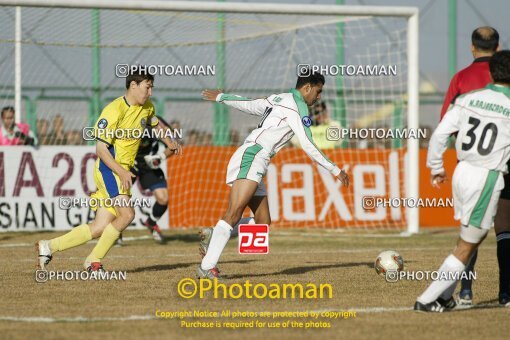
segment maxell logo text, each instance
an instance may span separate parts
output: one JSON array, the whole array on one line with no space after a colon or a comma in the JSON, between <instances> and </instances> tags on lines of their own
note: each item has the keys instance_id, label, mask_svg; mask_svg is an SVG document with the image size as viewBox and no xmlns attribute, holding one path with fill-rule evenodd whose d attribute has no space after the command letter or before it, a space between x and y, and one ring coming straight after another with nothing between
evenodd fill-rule
<instances>
[{"instance_id":1,"label":"maxell logo text","mask_svg":"<svg viewBox=\"0 0 510 340\"><path fill-rule=\"evenodd\" d=\"M269 227L267 224L243 224L239 226L239 240L238 245L240 254L268 254L269 250L269 233L268 235Z\"/></svg>"}]
</instances>

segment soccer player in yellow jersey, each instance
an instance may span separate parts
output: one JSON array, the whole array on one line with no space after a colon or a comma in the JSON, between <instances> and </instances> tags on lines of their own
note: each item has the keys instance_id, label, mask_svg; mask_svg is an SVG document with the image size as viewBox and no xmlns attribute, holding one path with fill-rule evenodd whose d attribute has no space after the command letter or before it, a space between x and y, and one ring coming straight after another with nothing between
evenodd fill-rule
<instances>
[{"instance_id":1,"label":"soccer player in yellow jersey","mask_svg":"<svg viewBox=\"0 0 510 340\"><path fill-rule=\"evenodd\" d=\"M126 95L116 99L104 108L95 126L97 160L94 170L94 179L97 186L97 191L91 195L95 202L99 202L95 218L91 223L79 225L65 235L49 240L42 240L36 243L38 254L38 265L42 270L49 263L54 253L78 246L99 237L99 241L87 258L84 265L88 271L103 271L101 261L112 247L122 231L133 221L135 213L134 209L129 203L131 194L132 178L136 176L129 170L133 165L141 140L134 130L143 130L148 123L156 130L166 129L159 122L155 116L154 107L149 98L151 97L154 77L138 67L126 79ZM161 139L175 155L182 151L178 143L168 138ZM160 132L159 136L168 135Z\"/></svg>"}]
</instances>

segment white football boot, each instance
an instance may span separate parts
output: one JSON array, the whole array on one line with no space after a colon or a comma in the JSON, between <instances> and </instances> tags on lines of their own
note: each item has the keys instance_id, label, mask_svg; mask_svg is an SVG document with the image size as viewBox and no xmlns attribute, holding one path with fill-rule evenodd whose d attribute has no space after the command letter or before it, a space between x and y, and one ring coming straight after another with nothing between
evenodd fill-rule
<instances>
[{"instance_id":1,"label":"white football boot","mask_svg":"<svg viewBox=\"0 0 510 340\"><path fill-rule=\"evenodd\" d=\"M49 244L50 241L46 240L40 240L35 244L38 255L37 267L41 270L46 270L46 265L50 262L52 258L52 254L50 249Z\"/></svg>"}]
</instances>

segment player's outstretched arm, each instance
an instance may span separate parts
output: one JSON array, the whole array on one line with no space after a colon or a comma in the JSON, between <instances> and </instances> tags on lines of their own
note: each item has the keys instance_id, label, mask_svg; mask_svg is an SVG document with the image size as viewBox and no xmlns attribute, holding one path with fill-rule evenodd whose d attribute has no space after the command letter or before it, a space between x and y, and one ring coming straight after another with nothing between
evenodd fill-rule
<instances>
[{"instance_id":1,"label":"player's outstretched arm","mask_svg":"<svg viewBox=\"0 0 510 340\"><path fill-rule=\"evenodd\" d=\"M350 183L350 181L349 177L346 172L342 169L341 169L340 173L336 177L344 186L348 187Z\"/></svg>"},{"instance_id":2,"label":"player's outstretched arm","mask_svg":"<svg viewBox=\"0 0 510 340\"><path fill-rule=\"evenodd\" d=\"M457 132L459 128L461 109L459 105L454 105L445 115L434 132L429 142L429 146L427 156L427 165L431 170L431 184L435 187L439 187L439 184L445 182L447 179L443 161L443 155L447 147L448 140L451 134Z\"/></svg>"},{"instance_id":3,"label":"player's outstretched arm","mask_svg":"<svg viewBox=\"0 0 510 340\"><path fill-rule=\"evenodd\" d=\"M221 90L214 90L204 89L202 92L202 99L208 101L213 101L215 102L219 94L223 93L223 91Z\"/></svg>"},{"instance_id":4,"label":"player's outstretched arm","mask_svg":"<svg viewBox=\"0 0 510 340\"><path fill-rule=\"evenodd\" d=\"M172 139L168 137L165 137L160 140L168 147L165 151L165 156L169 157L173 155L177 155L182 154L182 146L174 139ZM167 132L168 130L170 136L172 133L171 129L160 121L158 121L158 125L157 125L153 128L156 130L160 130L162 134L160 135L164 136L168 135Z\"/></svg>"},{"instance_id":5,"label":"player's outstretched arm","mask_svg":"<svg viewBox=\"0 0 510 340\"><path fill-rule=\"evenodd\" d=\"M446 173L443 169L443 171L439 173L434 175L432 173L430 178L431 180L431 185L436 188L440 188L439 184L441 184L448 180L447 179Z\"/></svg>"},{"instance_id":6,"label":"player's outstretched arm","mask_svg":"<svg viewBox=\"0 0 510 340\"><path fill-rule=\"evenodd\" d=\"M314 143L310 129L304 125L299 114L296 112L292 111L288 118L288 123L291 128L297 137L303 149L308 156L317 163L333 174L336 178L342 182L344 186L349 186L349 177L345 171L341 169L321 152L321 151Z\"/></svg>"},{"instance_id":7,"label":"player's outstretched arm","mask_svg":"<svg viewBox=\"0 0 510 340\"><path fill-rule=\"evenodd\" d=\"M98 140L96 144L96 153L99 158L114 172L118 175L122 186L125 190L129 189L132 185L132 178L136 176L131 172L125 169L118 163L115 160L108 149L107 144L103 142Z\"/></svg>"},{"instance_id":8,"label":"player's outstretched arm","mask_svg":"<svg viewBox=\"0 0 510 340\"><path fill-rule=\"evenodd\" d=\"M249 114L260 116L263 116L266 111L267 107L272 107L272 104L265 98L253 99L236 95L228 94L224 93L220 90L212 90L206 89L202 91L202 99L209 101L213 101L225 104Z\"/></svg>"}]
</instances>

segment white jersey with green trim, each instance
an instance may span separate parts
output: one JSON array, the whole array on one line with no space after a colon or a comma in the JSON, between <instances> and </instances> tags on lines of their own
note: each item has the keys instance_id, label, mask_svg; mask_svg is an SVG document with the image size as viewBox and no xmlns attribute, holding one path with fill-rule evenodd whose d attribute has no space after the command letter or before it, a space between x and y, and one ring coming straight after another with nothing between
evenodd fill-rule
<instances>
[{"instance_id":1,"label":"white jersey with green trim","mask_svg":"<svg viewBox=\"0 0 510 340\"><path fill-rule=\"evenodd\" d=\"M288 93L275 94L265 98L256 99L252 99L234 95L221 93L217 96L216 101L253 115L261 116L262 118L257 128L252 131L243 143L257 143L271 155L275 154L296 134L303 149L310 158L329 171L335 176L338 176L341 170L332 161L328 159L314 143L310 129L311 120L308 114L308 108L300 92L295 89L291 89Z\"/></svg>"},{"instance_id":2,"label":"white jersey with green trim","mask_svg":"<svg viewBox=\"0 0 510 340\"><path fill-rule=\"evenodd\" d=\"M427 165L432 171L430 172L434 175L444 171L442 156L447 146L447 142L450 135L457 132L456 149L458 160L467 162L472 165L488 169L507 173L507 163L510 158L510 88L502 85L489 84L484 88L470 92L456 99L455 104L451 106L434 132L429 143Z\"/></svg>"}]
</instances>

